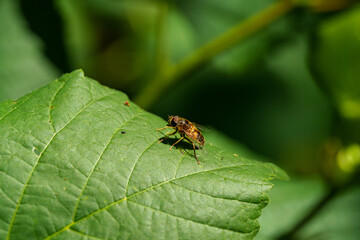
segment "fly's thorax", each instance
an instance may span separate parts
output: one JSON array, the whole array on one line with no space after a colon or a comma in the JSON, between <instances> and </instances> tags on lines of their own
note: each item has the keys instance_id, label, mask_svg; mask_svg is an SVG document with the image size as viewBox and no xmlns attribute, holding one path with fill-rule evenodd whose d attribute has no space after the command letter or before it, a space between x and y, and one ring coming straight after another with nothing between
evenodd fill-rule
<instances>
[{"instance_id":1,"label":"fly's thorax","mask_svg":"<svg viewBox=\"0 0 360 240\"><path fill-rule=\"evenodd\" d=\"M183 118L179 118L178 123L179 126L181 126L185 128L189 128L191 124L189 121Z\"/></svg>"}]
</instances>

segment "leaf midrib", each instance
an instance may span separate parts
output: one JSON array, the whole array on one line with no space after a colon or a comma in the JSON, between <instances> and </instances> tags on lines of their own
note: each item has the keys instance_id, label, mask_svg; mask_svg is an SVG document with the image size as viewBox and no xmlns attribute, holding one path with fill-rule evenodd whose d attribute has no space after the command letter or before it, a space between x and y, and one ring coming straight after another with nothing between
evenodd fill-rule
<instances>
[{"instance_id":1,"label":"leaf midrib","mask_svg":"<svg viewBox=\"0 0 360 240\"><path fill-rule=\"evenodd\" d=\"M175 177L168 180L155 185L149 187L132 194L107 205L75 221L73 221L66 226L53 233L44 239L50 239L56 235L70 228L74 225L85 220L94 215L98 213L108 209L111 207L121 203L122 202L132 197L134 197L150 190L154 188L159 187L165 184L170 183L173 181L188 177L193 175L200 174L206 172L216 171L217 170L229 168L245 166L252 166L257 164L237 164L235 165L234 165L223 167L216 168L197 172L189 174L179 177ZM199 222L197 222L197 223L206 225L210 227L213 227L218 228L220 227L215 226L206 224ZM239 233L241 233L230 229L225 229L221 228L220 229L224 230L228 230L234 232ZM187 220L195 222L195 221L183 218L185 220ZM214 198L213 196L204 194L205 195ZM249 203L251 204L253 203L244 201L245 203ZM221 199L228 200L230 199L222 198ZM153 146L153 143L149 144ZM179 216L175 216L180 218L182 218ZM164 212L162 213L169 214L165 212ZM254 231L256 230L255 228Z\"/></svg>"}]
</instances>

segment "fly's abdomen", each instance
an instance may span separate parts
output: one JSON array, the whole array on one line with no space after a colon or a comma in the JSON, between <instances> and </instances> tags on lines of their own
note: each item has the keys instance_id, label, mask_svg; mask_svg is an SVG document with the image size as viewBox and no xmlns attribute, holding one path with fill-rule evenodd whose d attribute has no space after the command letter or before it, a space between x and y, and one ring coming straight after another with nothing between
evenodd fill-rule
<instances>
[{"instance_id":1,"label":"fly's abdomen","mask_svg":"<svg viewBox=\"0 0 360 240\"><path fill-rule=\"evenodd\" d=\"M205 144L205 141L203 136L199 130L195 128L193 128L192 130L191 128L191 132L190 130L187 135L188 135L189 138L194 141L198 143L202 146Z\"/></svg>"}]
</instances>

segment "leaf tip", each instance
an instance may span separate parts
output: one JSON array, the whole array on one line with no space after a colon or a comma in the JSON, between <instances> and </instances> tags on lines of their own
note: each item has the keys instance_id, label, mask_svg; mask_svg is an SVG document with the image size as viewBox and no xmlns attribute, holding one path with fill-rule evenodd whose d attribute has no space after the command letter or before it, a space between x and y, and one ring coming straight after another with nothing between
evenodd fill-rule
<instances>
[{"instance_id":1,"label":"leaf tip","mask_svg":"<svg viewBox=\"0 0 360 240\"><path fill-rule=\"evenodd\" d=\"M82 69L79 69L75 70L69 73L67 73L61 76L58 80L64 82L65 82L71 79L76 78L84 78L85 76L84 71Z\"/></svg>"},{"instance_id":2,"label":"leaf tip","mask_svg":"<svg viewBox=\"0 0 360 240\"><path fill-rule=\"evenodd\" d=\"M273 177L270 179L277 179L286 181L290 180L290 178L288 174L287 175L286 171L275 165L271 163L270 166L272 168L273 172Z\"/></svg>"},{"instance_id":3,"label":"leaf tip","mask_svg":"<svg viewBox=\"0 0 360 240\"><path fill-rule=\"evenodd\" d=\"M277 172L276 178L280 180L289 181L290 179L289 175L285 172L286 171L280 168L279 169L278 167Z\"/></svg>"}]
</instances>

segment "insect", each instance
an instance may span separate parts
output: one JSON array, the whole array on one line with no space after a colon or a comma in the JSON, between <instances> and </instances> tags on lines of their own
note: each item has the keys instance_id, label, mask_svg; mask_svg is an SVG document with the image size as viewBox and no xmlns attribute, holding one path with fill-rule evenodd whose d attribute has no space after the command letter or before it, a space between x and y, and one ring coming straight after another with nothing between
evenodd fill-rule
<instances>
[{"instance_id":1,"label":"insect","mask_svg":"<svg viewBox=\"0 0 360 240\"><path fill-rule=\"evenodd\" d=\"M176 134L178 131L181 136L181 138L174 143L170 148L169 150L171 150L173 146L180 142L181 140L185 139L189 141L193 146L194 151L194 155L199 165L200 163L197 157L196 152L195 144L199 145L202 147L204 146L205 142L204 136L202 134L196 127L195 124L184 118L177 116L169 116L168 120L168 124L164 128L158 129L157 130L159 131L167 128L171 128L175 130L171 133L167 133L166 137L159 141L159 143L161 142L170 136Z\"/></svg>"}]
</instances>

